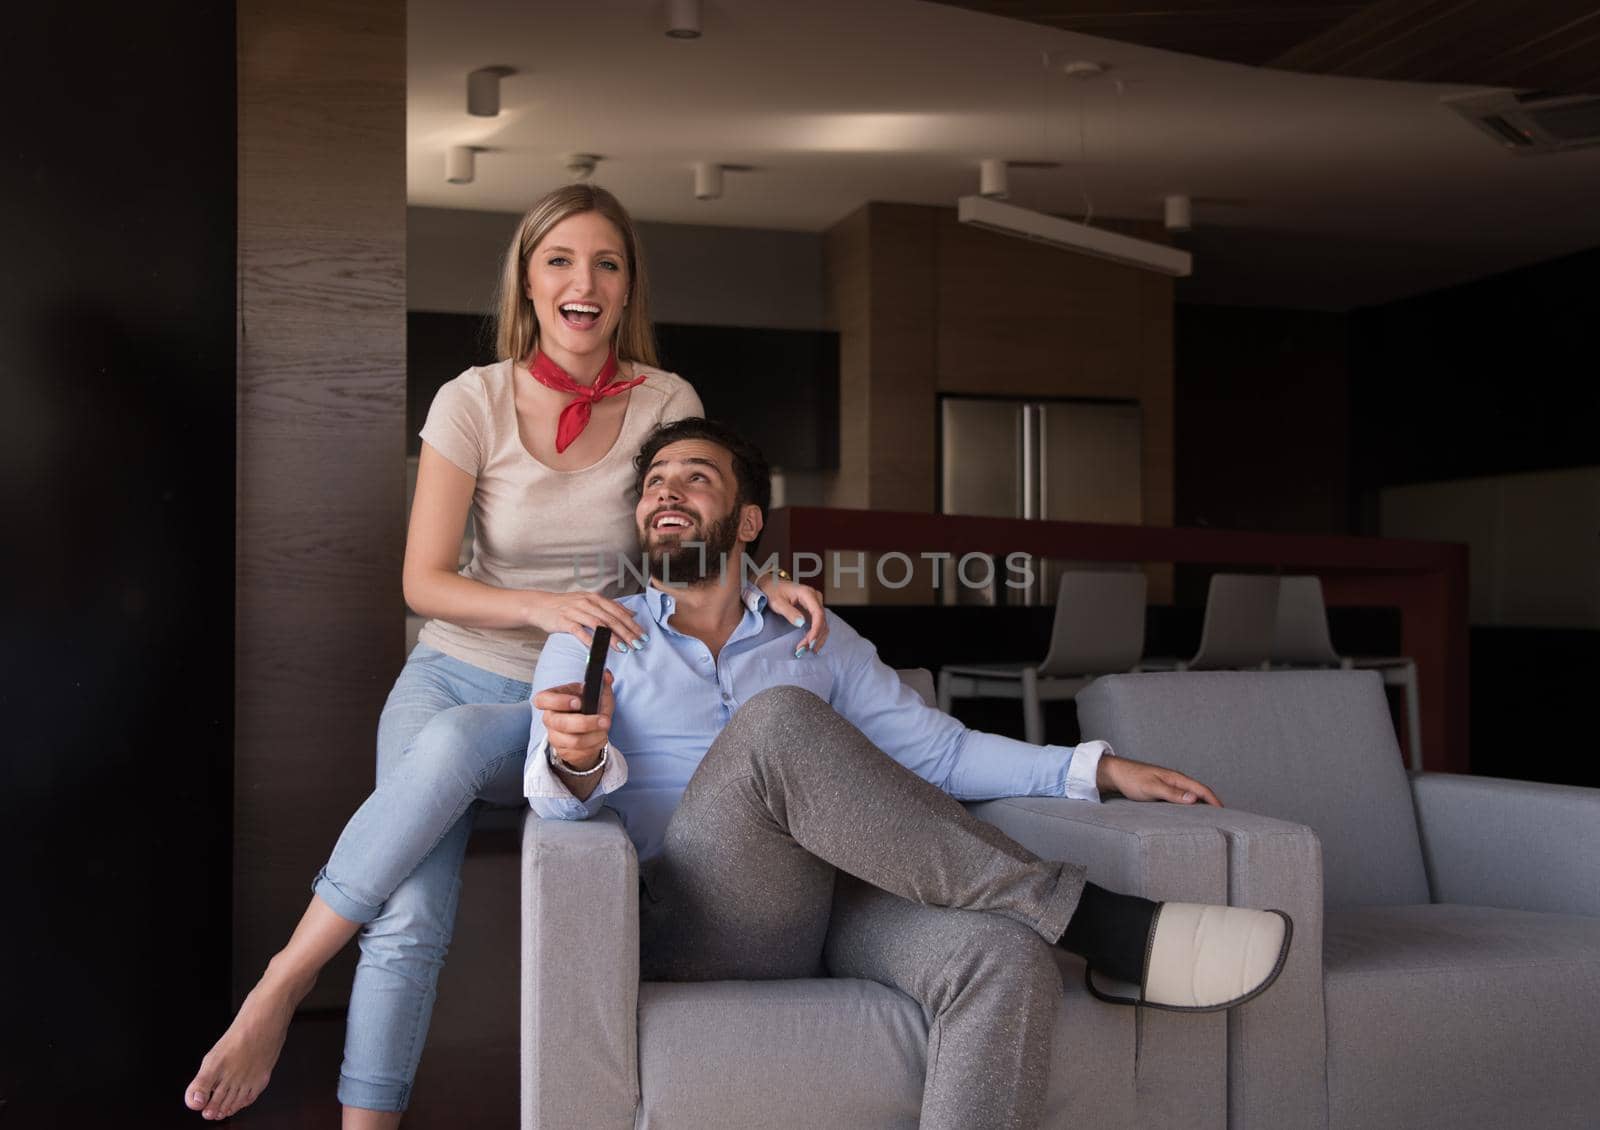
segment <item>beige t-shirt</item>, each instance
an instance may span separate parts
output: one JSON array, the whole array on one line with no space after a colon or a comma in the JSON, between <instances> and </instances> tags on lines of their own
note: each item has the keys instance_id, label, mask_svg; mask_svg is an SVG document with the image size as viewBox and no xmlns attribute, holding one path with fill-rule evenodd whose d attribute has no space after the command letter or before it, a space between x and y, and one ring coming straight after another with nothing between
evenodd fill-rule
<instances>
[{"instance_id":1,"label":"beige t-shirt","mask_svg":"<svg viewBox=\"0 0 1600 1130\"><path fill-rule=\"evenodd\" d=\"M625 364L623 377L646 375L646 382L632 389L617 440L600 462L578 471L556 471L533 457L522 444L517 425L512 361L469 369L442 387L433 402L420 437L443 457L476 479L472 506L475 534L471 559L460 575L500 588L562 592L583 589L614 597L638 590L638 580L623 568L624 559L640 570L636 530L633 459L646 435L659 424L703 413L701 402L691 385L676 374ZM547 634L537 628L499 629L471 628L436 619L427 621L417 638L450 656L506 677L529 682Z\"/></svg>"}]
</instances>

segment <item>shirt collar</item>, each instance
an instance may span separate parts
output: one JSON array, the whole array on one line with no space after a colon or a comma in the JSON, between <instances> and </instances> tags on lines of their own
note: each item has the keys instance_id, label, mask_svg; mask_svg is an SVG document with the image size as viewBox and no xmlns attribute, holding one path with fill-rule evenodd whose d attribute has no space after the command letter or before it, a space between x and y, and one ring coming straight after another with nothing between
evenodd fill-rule
<instances>
[{"instance_id":1,"label":"shirt collar","mask_svg":"<svg viewBox=\"0 0 1600 1130\"><path fill-rule=\"evenodd\" d=\"M644 590L645 603L652 617L659 626L665 627L667 619L675 612L675 599L670 591L652 584ZM758 586L752 583L748 583L743 586L741 593L741 602L748 611L760 616L765 612L768 600Z\"/></svg>"}]
</instances>

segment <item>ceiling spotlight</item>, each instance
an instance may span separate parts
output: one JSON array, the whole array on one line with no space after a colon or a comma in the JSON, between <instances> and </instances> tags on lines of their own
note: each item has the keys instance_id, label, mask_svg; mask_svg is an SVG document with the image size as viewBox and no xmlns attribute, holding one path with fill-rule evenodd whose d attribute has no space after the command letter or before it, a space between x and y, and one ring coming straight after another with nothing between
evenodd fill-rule
<instances>
[{"instance_id":1,"label":"ceiling spotlight","mask_svg":"<svg viewBox=\"0 0 1600 1130\"><path fill-rule=\"evenodd\" d=\"M724 167L717 163L702 162L694 165L694 196L700 200L718 199L723 193Z\"/></svg>"},{"instance_id":2,"label":"ceiling spotlight","mask_svg":"<svg viewBox=\"0 0 1600 1130\"><path fill-rule=\"evenodd\" d=\"M516 72L511 68L504 66L488 66L470 72L467 78L467 110L470 115L484 117L495 117L501 112L501 79Z\"/></svg>"},{"instance_id":3,"label":"ceiling spotlight","mask_svg":"<svg viewBox=\"0 0 1600 1130\"><path fill-rule=\"evenodd\" d=\"M602 156L589 153L575 153L568 155L565 159L565 168L568 174L573 180L580 181L586 180L592 176Z\"/></svg>"},{"instance_id":4,"label":"ceiling spotlight","mask_svg":"<svg viewBox=\"0 0 1600 1130\"><path fill-rule=\"evenodd\" d=\"M452 184L471 184L475 177L475 155L479 151L478 147L462 145L451 147L448 151L446 161L446 181Z\"/></svg>"},{"instance_id":5,"label":"ceiling spotlight","mask_svg":"<svg viewBox=\"0 0 1600 1130\"><path fill-rule=\"evenodd\" d=\"M1170 194L1164 198L1164 221L1166 229L1174 232L1191 230L1191 198L1184 194Z\"/></svg>"},{"instance_id":6,"label":"ceiling spotlight","mask_svg":"<svg viewBox=\"0 0 1600 1130\"><path fill-rule=\"evenodd\" d=\"M1005 199L1008 195L1007 162L1002 159L990 158L981 160L979 194L983 197L993 199Z\"/></svg>"},{"instance_id":7,"label":"ceiling spotlight","mask_svg":"<svg viewBox=\"0 0 1600 1130\"><path fill-rule=\"evenodd\" d=\"M668 24L666 34L669 38L682 39L698 39L701 35L701 0L667 0L667 8Z\"/></svg>"}]
</instances>

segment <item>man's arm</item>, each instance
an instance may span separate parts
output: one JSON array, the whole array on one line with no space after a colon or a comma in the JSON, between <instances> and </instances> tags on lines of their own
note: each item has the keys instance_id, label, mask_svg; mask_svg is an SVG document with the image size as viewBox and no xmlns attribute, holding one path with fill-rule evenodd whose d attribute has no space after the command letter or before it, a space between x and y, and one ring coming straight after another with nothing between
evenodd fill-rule
<instances>
[{"instance_id":1,"label":"man's arm","mask_svg":"<svg viewBox=\"0 0 1600 1130\"><path fill-rule=\"evenodd\" d=\"M1086 743L1083 747L1039 746L969 729L951 716L926 705L877 655L875 647L836 617L829 646L838 665L831 705L892 758L960 800L980 800L1014 796L1050 796L1097 800L1096 763L1106 743Z\"/></svg>"},{"instance_id":2,"label":"man's arm","mask_svg":"<svg viewBox=\"0 0 1600 1130\"><path fill-rule=\"evenodd\" d=\"M1222 806L1208 786L1175 770L1117 756L1105 741L1088 741L1075 747L1041 746L970 729L943 712L926 705L877 655L874 647L842 621L836 619L832 646L846 657L847 667L836 680L833 706L893 758L960 800L982 800L1016 796L1050 796L1099 801L1101 792L1116 792L1130 799Z\"/></svg>"}]
</instances>

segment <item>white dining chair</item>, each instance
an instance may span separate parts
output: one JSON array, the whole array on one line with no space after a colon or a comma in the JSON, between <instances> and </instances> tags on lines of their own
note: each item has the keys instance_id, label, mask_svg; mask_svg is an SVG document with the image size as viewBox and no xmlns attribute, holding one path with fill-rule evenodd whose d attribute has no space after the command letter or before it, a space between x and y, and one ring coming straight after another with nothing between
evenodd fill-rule
<instances>
[{"instance_id":1,"label":"white dining chair","mask_svg":"<svg viewBox=\"0 0 1600 1130\"><path fill-rule=\"evenodd\" d=\"M1345 657L1335 650L1329 632L1325 599L1320 579L1315 576L1285 576L1280 579L1278 603L1272 651L1272 665L1276 667L1334 667L1377 670L1386 686L1400 687L1403 694L1409 762L1412 771L1422 772L1423 765L1417 668L1414 659L1404 656L1382 657Z\"/></svg>"},{"instance_id":2,"label":"white dining chair","mask_svg":"<svg viewBox=\"0 0 1600 1130\"><path fill-rule=\"evenodd\" d=\"M1047 654L1039 663L957 664L942 667L938 684L939 707L949 713L954 697L1021 699L1023 706L1025 735L1030 744L1044 744L1042 702L1070 700L1093 679L1104 674L1138 671L1143 648L1147 583L1142 571L1068 571L1062 575L1058 588L1052 632Z\"/></svg>"},{"instance_id":3,"label":"white dining chair","mask_svg":"<svg viewBox=\"0 0 1600 1130\"><path fill-rule=\"evenodd\" d=\"M1274 576L1218 573L1210 577L1200 642L1195 654L1188 659L1148 658L1143 661L1144 670L1169 671L1243 669L1266 669L1272 653L1278 602L1278 578Z\"/></svg>"}]
</instances>

